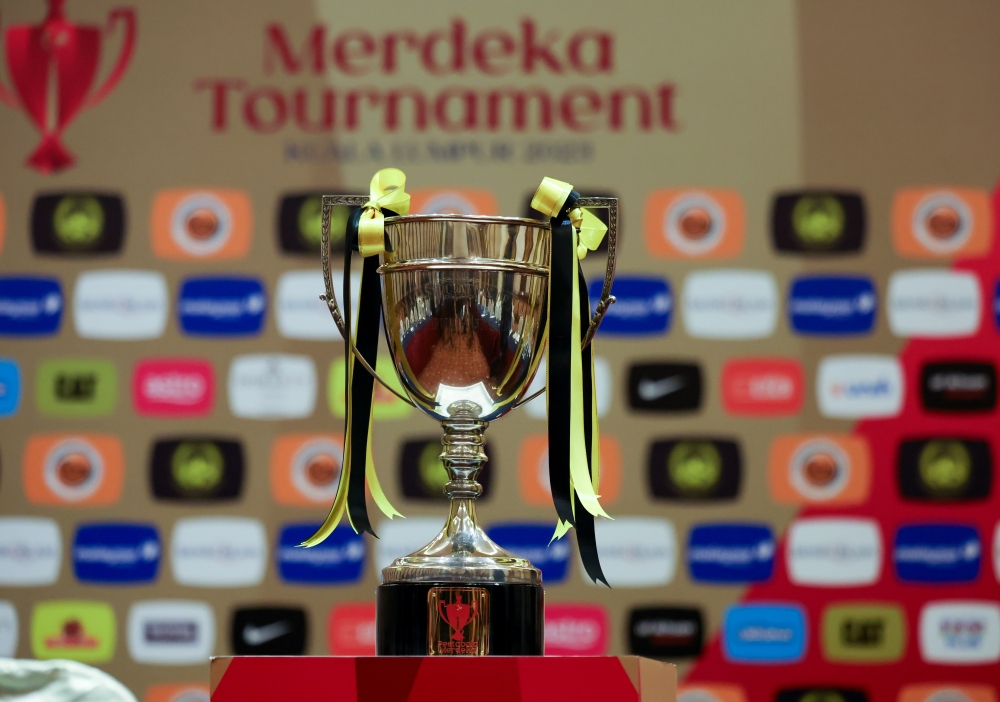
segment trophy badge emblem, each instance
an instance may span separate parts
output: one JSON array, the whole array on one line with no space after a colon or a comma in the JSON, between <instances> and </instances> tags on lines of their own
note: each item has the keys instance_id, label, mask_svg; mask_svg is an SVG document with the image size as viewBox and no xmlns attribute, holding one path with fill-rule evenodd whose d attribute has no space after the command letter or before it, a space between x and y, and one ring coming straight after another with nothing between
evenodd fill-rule
<instances>
[{"instance_id":1,"label":"trophy badge emblem","mask_svg":"<svg viewBox=\"0 0 1000 702\"><path fill-rule=\"evenodd\" d=\"M486 589L474 587L433 587L428 592L428 655L485 655L489 653L489 594Z\"/></svg>"},{"instance_id":2,"label":"trophy badge emblem","mask_svg":"<svg viewBox=\"0 0 1000 702\"><path fill-rule=\"evenodd\" d=\"M103 40L101 27L74 24L65 17L63 6L66 0L49 0L49 12L39 25L11 25L4 33L4 55L13 86L10 91L0 83L0 101L11 107L24 110L43 138L25 164L44 174L56 173L74 164L75 159L61 141L62 133L82 110L95 106L114 90L126 71L134 52L136 29L136 16L133 8L117 8L111 11L108 20L108 30L121 21L124 25L124 35L119 55L103 83L91 92L99 67Z\"/></svg>"}]
</instances>

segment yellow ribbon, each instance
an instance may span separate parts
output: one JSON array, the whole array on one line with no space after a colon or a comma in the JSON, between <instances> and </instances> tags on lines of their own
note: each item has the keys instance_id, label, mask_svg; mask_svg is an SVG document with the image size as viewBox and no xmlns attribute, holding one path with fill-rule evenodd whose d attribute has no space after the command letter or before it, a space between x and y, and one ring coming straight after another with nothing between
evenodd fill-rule
<instances>
[{"instance_id":1,"label":"yellow ribbon","mask_svg":"<svg viewBox=\"0 0 1000 702\"><path fill-rule=\"evenodd\" d=\"M585 258L588 251L593 251L597 249L607 232L607 226L595 215L585 208L576 207L568 212L568 216L578 234L577 255L579 259ZM573 189L572 185L558 180L546 177L539 186L531 202L532 208L551 218L557 216Z\"/></svg>"},{"instance_id":2,"label":"yellow ribbon","mask_svg":"<svg viewBox=\"0 0 1000 702\"><path fill-rule=\"evenodd\" d=\"M363 207L363 211L358 225L359 251L364 258L384 252L384 216L381 208L389 209L400 215L409 214L410 196L405 191L405 175L401 170L393 168L379 170L373 177L370 184L370 199Z\"/></svg>"}]
</instances>

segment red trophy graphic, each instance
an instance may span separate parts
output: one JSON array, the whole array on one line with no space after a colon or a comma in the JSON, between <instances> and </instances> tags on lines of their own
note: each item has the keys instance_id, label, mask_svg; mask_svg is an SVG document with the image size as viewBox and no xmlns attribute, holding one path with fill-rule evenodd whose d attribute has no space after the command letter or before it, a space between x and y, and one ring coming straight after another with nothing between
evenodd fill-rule
<instances>
[{"instance_id":1,"label":"red trophy graphic","mask_svg":"<svg viewBox=\"0 0 1000 702\"><path fill-rule=\"evenodd\" d=\"M476 616L478 612L478 603L473 599L470 604L464 604L460 592L456 597L456 602L447 605L442 599L438 601L438 611L441 617L454 631L451 639L455 641L464 641L464 636L462 632L465 628Z\"/></svg>"},{"instance_id":2,"label":"red trophy graphic","mask_svg":"<svg viewBox=\"0 0 1000 702\"><path fill-rule=\"evenodd\" d=\"M49 12L40 25L11 25L4 34L6 60L14 91L8 91L0 82L0 100L9 106L24 110L41 133L42 141L25 163L45 174L57 172L74 164L74 157L61 142L62 133L80 111L96 105L114 89L124 74L133 54L136 29L135 11L130 8L116 8L109 14L107 29L109 33L118 22L123 22L125 31L121 52L110 73L101 86L91 94L100 60L102 30L99 26L76 25L66 19L63 7L66 0L49 0Z\"/></svg>"}]
</instances>

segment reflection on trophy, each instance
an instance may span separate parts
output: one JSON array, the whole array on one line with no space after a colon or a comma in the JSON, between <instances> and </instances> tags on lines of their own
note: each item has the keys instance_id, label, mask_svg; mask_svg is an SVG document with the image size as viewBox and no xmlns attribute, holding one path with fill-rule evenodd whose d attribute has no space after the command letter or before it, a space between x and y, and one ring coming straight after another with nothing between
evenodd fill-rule
<instances>
[{"instance_id":1,"label":"reflection on trophy","mask_svg":"<svg viewBox=\"0 0 1000 702\"><path fill-rule=\"evenodd\" d=\"M604 581L594 541L594 516L606 516L598 503L597 425L590 342L609 304L615 263L617 199L581 197L567 184L545 179L532 204L552 220L449 214L409 214L403 173L387 168L373 178L371 197L323 196L322 257L328 306L348 345L348 415L341 483L327 522L304 546L322 542L345 513L356 531L371 531L365 504L366 481L375 502L390 518L398 514L382 493L370 458L370 415L381 312L387 344L407 401L441 423L450 513L442 531L426 546L384 568L377 596L377 653L383 655L541 655L543 651L543 595L540 570L491 541L477 523L475 501L483 490L475 478L485 463L484 432L488 424L532 398L524 395L548 346L550 481L559 519L555 537L575 526L583 564L592 579ZM332 286L329 258L331 211L341 205L358 207L346 224L345 282L354 250L365 258L360 297L353 306L347 284L338 307ZM602 297L592 318L578 258L599 245L607 229L609 237L607 269ZM609 229L584 208L609 208Z\"/></svg>"}]
</instances>

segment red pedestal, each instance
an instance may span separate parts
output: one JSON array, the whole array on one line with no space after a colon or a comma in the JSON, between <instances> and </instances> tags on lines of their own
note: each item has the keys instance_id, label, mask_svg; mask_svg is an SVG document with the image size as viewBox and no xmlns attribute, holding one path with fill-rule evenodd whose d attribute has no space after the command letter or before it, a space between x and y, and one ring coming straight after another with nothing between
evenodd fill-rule
<instances>
[{"instance_id":1,"label":"red pedestal","mask_svg":"<svg viewBox=\"0 0 1000 702\"><path fill-rule=\"evenodd\" d=\"M587 702L675 702L676 670L673 665L632 656L608 657L219 657L211 660L211 702Z\"/></svg>"}]
</instances>

